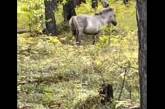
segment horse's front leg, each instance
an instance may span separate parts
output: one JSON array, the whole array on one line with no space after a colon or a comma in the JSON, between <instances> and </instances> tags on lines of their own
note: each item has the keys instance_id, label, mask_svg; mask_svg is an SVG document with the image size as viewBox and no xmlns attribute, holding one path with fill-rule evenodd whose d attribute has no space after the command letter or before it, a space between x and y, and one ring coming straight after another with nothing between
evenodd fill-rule
<instances>
[{"instance_id":1,"label":"horse's front leg","mask_svg":"<svg viewBox=\"0 0 165 109\"><path fill-rule=\"evenodd\" d=\"M100 34L100 31L98 34L94 35L93 36L93 44L94 46L96 42L96 38L97 40Z\"/></svg>"}]
</instances>

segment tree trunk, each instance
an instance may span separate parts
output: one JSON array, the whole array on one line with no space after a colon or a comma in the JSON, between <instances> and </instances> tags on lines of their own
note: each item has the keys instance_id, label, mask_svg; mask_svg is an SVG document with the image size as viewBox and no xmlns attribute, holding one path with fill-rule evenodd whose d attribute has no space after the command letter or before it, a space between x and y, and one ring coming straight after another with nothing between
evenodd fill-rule
<instances>
[{"instance_id":1,"label":"tree trunk","mask_svg":"<svg viewBox=\"0 0 165 109\"><path fill-rule=\"evenodd\" d=\"M125 5L128 4L128 0L123 0L123 2Z\"/></svg>"},{"instance_id":2,"label":"tree trunk","mask_svg":"<svg viewBox=\"0 0 165 109\"><path fill-rule=\"evenodd\" d=\"M71 17L76 15L75 6L73 5L75 5L73 0L68 1L66 4L63 5L63 12L64 22L70 21L69 20Z\"/></svg>"},{"instance_id":3,"label":"tree trunk","mask_svg":"<svg viewBox=\"0 0 165 109\"><path fill-rule=\"evenodd\" d=\"M55 18L54 14L55 8L57 5L56 4L56 0L44 0L45 8L45 19L46 29L48 33L48 34L53 35L57 35L56 21Z\"/></svg>"},{"instance_id":4,"label":"tree trunk","mask_svg":"<svg viewBox=\"0 0 165 109\"><path fill-rule=\"evenodd\" d=\"M141 97L140 101L141 101L140 105L141 109L147 109L147 0L137 0L137 17L138 31L139 47L139 68L140 84L140 93Z\"/></svg>"}]
</instances>

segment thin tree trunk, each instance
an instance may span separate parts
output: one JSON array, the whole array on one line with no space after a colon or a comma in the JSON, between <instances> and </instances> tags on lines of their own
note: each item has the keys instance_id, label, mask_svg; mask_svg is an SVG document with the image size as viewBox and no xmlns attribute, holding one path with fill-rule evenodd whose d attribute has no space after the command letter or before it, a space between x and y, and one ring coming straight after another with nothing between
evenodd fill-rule
<instances>
[{"instance_id":1,"label":"thin tree trunk","mask_svg":"<svg viewBox=\"0 0 165 109\"><path fill-rule=\"evenodd\" d=\"M71 17L76 15L75 6L73 5L75 5L73 1L74 0L71 0L69 1L65 4L63 6L63 12L64 22L70 21L69 20Z\"/></svg>"},{"instance_id":2,"label":"thin tree trunk","mask_svg":"<svg viewBox=\"0 0 165 109\"><path fill-rule=\"evenodd\" d=\"M140 96L141 94L140 102L141 100L140 105L141 109L147 109L147 0L137 0L137 17L138 31L139 47L139 69L140 85Z\"/></svg>"},{"instance_id":3,"label":"thin tree trunk","mask_svg":"<svg viewBox=\"0 0 165 109\"><path fill-rule=\"evenodd\" d=\"M132 99L132 89L130 85L130 88L129 93L130 99Z\"/></svg>"},{"instance_id":4,"label":"thin tree trunk","mask_svg":"<svg viewBox=\"0 0 165 109\"><path fill-rule=\"evenodd\" d=\"M123 2L125 5L128 4L128 0L123 0Z\"/></svg>"},{"instance_id":5,"label":"thin tree trunk","mask_svg":"<svg viewBox=\"0 0 165 109\"><path fill-rule=\"evenodd\" d=\"M98 5L98 0L92 0L92 2L91 6L94 10L95 14L96 13Z\"/></svg>"},{"instance_id":6,"label":"thin tree trunk","mask_svg":"<svg viewBox=\"0 0 165 109\"><path fill-rule=\"evenodd\" d=\"M45 8L45 18L46 30L48 33L49 34L53 35L57 35L56 21L55 18L54 14L56 5L56 0L44 0Z\"/></svg>"}]
</instances>

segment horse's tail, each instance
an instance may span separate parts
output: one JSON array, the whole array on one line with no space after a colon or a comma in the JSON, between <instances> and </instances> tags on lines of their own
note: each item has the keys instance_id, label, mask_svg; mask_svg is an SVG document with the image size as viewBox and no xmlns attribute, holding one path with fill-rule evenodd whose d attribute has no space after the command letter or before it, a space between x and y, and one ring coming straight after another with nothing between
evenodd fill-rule
<instances>
[{"instance_id":1,"label":"horse's tail","mask_svg":"<svg viewBox=\"0 0 165 109\"><path fill-rule=\"evenodd\" d=\"M77 16L72 16L69 22L70 28L72 32L73 36L74 35L76 39L76 44L78 44L79 46L80 42L79 29L79 24L77 18Z\"/></svg>"},{"instance_id":2,"label":"horse's tail","mask_svg":"<svg viewBox=\"0 0 165 109\"><path fill-rule=\"evenodd\" d=\"M70 20L69 21L69 25L73 35L76 35L77 29L76 28L76 24L74 20L75 18L74 17L76 16L72 16Z\"/></svg>"}]
</instances>

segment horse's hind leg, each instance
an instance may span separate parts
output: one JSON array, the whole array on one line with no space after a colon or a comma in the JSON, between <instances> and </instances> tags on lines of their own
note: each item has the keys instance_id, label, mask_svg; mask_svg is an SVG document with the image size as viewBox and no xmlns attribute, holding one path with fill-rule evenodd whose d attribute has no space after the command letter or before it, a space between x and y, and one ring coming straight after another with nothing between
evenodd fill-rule
<instances>
[{"instance_id":1,"label":"horse's hind leg","mask_svg":"<svg viewBox=\"0 0 165 109\"><path fill-rule=\"evenodd\" d=\"M93 35L93 45L95 45L96 39L96 35Z\"/></svg>"},{"instance_id":2,"label":"horse's hind leg","mask_svg":"<svg viewBox=\"0 0 165 109\"><path fill-rule=\"evenodd\" d=\"M77 36L76 39L76 45L80 45L81 43L81 42L78 38Z\"/></svg>"},{"instance_id":3,"label":"horse's hind leg","mask_svg":"<svg viewBox=\"0 0 165 109\"><path fill-rule=\"evenodd\" d=\"M79 45L81 44L81 37L79 32L77 32L76 35L76 44Z\"/></svg>"}]
</instances>

